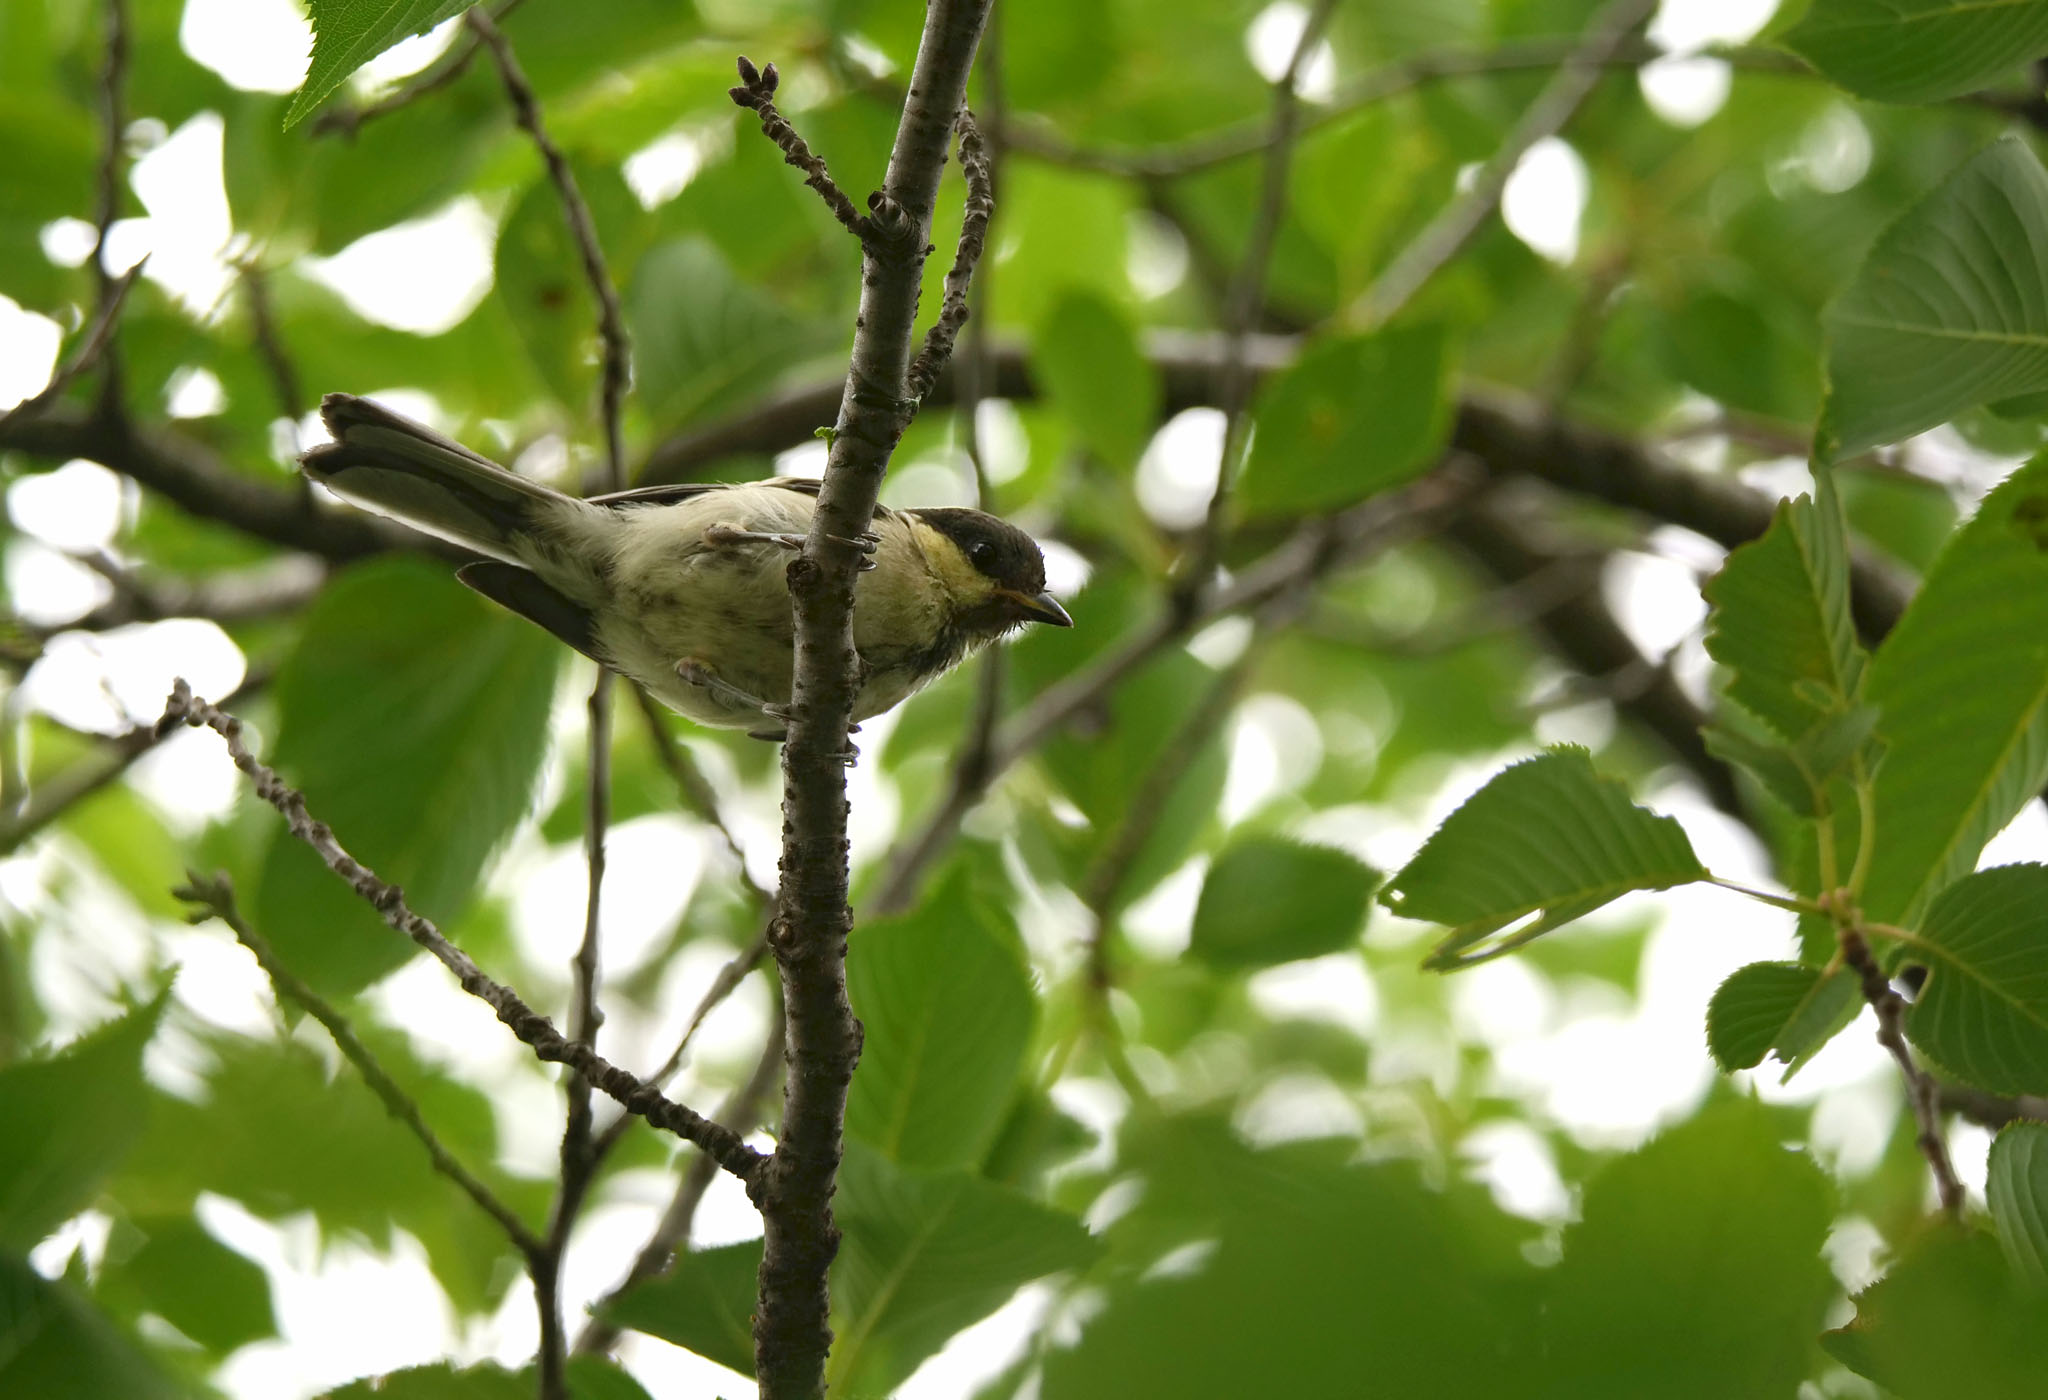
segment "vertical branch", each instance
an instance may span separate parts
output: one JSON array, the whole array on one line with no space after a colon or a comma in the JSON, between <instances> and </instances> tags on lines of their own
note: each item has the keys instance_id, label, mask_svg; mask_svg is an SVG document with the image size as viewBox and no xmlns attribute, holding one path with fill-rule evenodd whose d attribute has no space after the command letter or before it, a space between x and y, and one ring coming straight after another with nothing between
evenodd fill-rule
<instances>
[{"instance_id":1,"label":"vertical branch","mask_svg":"<svg viewBox=\"0 0 2048 1400\"><path fill-rule=\"evenodd\" d=\"M1170 597L1176 615L1190 614L1219 564L1234 479L1249 436L1248 400L1252 376L1245 347L1264 302L1268 268L1287 205L1287 189L1300 118L1298 84L1304 66L1334 11L1336 0L1318 0L1307 18L1283 73L1274 83L1270 133L1267 140L1260 202L1252 222L1245 254L1230 288L1225 309L1226 354L1220 377L1219 402L1227 422L1217 479L1195 547Z\"/></svg>"},{"instance_id":2,"label":"vertical branch","mask_svg":"<svg viewBox=\"0 0 2048 1400\"><path fill-rule=\"evenodd\" d=\"M859 666L850 629L860 535L868 529L884 471L909 416L906 391L923 260L941 169L991 0L931 0L883 188L870 197L862 231L863 282L849 371L811 531L788 573L795 625L794 675L785 746L781 883L771 944L783 984L789 1064L782 1130L775 1154L749 1189L764 1218L764 1252L754 1329L758 1378L764 1400L820 1395L829 1341L827 1271L840 1242L830 1203L841 1154L846 1095L860 1047L860 1029L846 997L844 954L850 927L845 761Z\"/></svg>"},{"instance_id":3,"label":"vertical branch","mask_svg":"<svg viewBox=\"0 0 2048 1400\"><path fill-rule=\"evenodd\" d=\"M1941 1126L1941 1087L1936 1078L1915 1062L1903 1032L1906 1004L1890 982L1870 948L1862 928L1851 922L1840 929L1839 939L1844 961L1858 974L1865 998L1878 1015L1878 1039L1899 1065L1917 1127L1916 1144L1928 1162L1942 1210L1952 1217L1960 1216L1964 1191L1950 1159Z\"/></svg>"},{"instance_id":4,"label":"vertical branch","mask_svg":"<svg viewBox=\"0 0 2048 1400\"><path fill-rule=\"evenodd\" d=\"M98 351L101 370L98 405L100 413L111 418L120 414L121 377L119 357L111 339L119 295L127 290L107 264L109 232L119 213L126 124L125 86L129 51L128 0L107 0L105 9L106 39L100 86L103 143L96 185L95 238L92 260L96 282L96 320L107 327L106 340Z\"/></svg>"},{"instance_id":5,"label":"vertical branch","mask_svg":"<svg viewBox=\"0 0 2048 1400\"><path fill-rule=\"evenodd\" d=\"M491 54L519 125L533 139L556 191L587 282L598 308L597 329L601 345L600 411L605 450L604 482L608 491L622 488L625 476L621 413L629 372L629 349L619 303L591 214L564 155L547 132L536 97L507 39L482 7L472 7L464 18L479 44ZM567 1114L560 1152L561 1180L551 1216L545 1254L533 1269L542 1332L539 1367L541 1400L559 1400L566 1395L564 1339L559 1298L559 1274L567 1243L602 1157L593 1138L592 1086L573 1075L566 1084ZM574 1043L592 1048L603 1018L599 1003L601 898L609 806L613 676L601 668L588 700L588 791L585 829L587 892L583 935L572 964L573 989L567 1033Z\"/></svg>"}]
</instances>

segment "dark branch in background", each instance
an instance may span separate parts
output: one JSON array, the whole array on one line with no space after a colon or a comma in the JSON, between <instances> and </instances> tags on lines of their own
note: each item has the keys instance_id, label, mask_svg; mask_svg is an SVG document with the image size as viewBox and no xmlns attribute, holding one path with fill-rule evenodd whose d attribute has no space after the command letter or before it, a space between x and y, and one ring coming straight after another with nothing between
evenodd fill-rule
<instances>
[{"instance_id":1,"label":"dark branch in background","mask_svg":"<svg viewBox=\"0 0 2048 1400\"><path fill-rule=\"evenodd\" d=\"M210 877L188 872L186 886L173 891L174 897L200 907L193 914L194 923L215 917L228 927L258 963L280 998L300 1006L326 1029L343 1056L351 1062L389 1113L419 1138L435 1168L500 1225L515 1248L531 1260L543 1250L543 1241L444 1145L424 1119L420 1109L375 1058L342 1015L280 963L270 945L246 921L239 909L230 879L222 873Z\"/></svg>"},{"instance_id":2,"label":"dark branch in background","mask_svg":"<svg viewBox=\"0 0 2048 1400\"><path fill-rule=\"evenodd\" d=\"M1460 252L1496 209L1508 179L1529 148L1555 133L1576 113L1598 82L1604 67L1650 16L1656 0L1612 0L1495 153L1463 191L1446 205L1389 264L1352 307L1353 318L1374 327L1395 316L1431 277Z\"/></svg>"},{"instance_id":3,"label":"dark branch in background","mask_svg":"<svg viewBox=\"0 0 2048 1400\"><path fill-rule=\"evenodd\" d=\"M960 110L990 0L931 0L883 186L868 199L869 215L859 221L864 274L849 369L812 524L800 555L788 568L795 636L793 685L783 755L783 844L780 887L771 943L783 984L789 1069L778 1148L748 1187L764 1221L764 1251L754 1328L757 1370L763 1400L810 1400L821 1393L830 1337L827 1273L840 1241L830 1204L840 1160L846 1095L860 1047L860 1029L846 998L844 957L850 927L846 778L848 735L859 678L851 624L860 537L869 526L884 471L914 408L906 393L923 261L948 139ZM759 87L746 68L734 99L747 106Z\"/></svg>"},{"instance_id":4,"label":"dark branch in background","mask_svg":"<svg viewBox=\"0 0 2048 1400\"><path fill-rule=\"evenodd\" d=\"M1943 1111L1953 1113L1968 1121L1995 1131L2016 1120L2048 1122L2048 1097L2027 1095L2009 1097L1990 1093L1972 1086L1945 1082L1939 1086L1939 1103Z\"/></svg>"},{"instance_id":5,"label":"dark branch in background","mask_svg":"<svg viewBox=\"0 0 2048 1400\"><path fill-rule=\"evenodd\" d=\"M96 186L95 242L92 257L96 283L96 323L105 323L104 340L96 354L100 370L98 405L102 414L115 415L121 411L121 366L112 338L118 311L117 300L126 290L107 264L109 234L120 210L127 121L125 93L130 41L128 0L105 0L105 54L100 80L102 147Z\"/></svg>"},{"instance_id":6,"label":"dark branch in background","mask_svg":"<svg viewBox=\"0 0 2048 1400\"><path fill-rule=\"evenodd\" d=\"M130 290L143 271L140 262L112 282L100 298L96 311L77 349L56 370L50 382L40 391L0 413L0 436L17 421L32 417L57 401L75 381L101 363L111 350L116 325Z\"/></svg>"},{"instance_id":7,"label":"dark branch in background","mask_svg":"<svg viewBox=\"0 0 2048 1400\"><path fill-rule=\"evenodd\" d=\"M200 618L224 624L291 613L310 601L324 584L327 570L320 561L304 554L283 555L251 567L188 579L140 574L123 562L104 554L72 557L104 578L114 590L111 599L86 613L57 625L24 625L23 630L40 641L67 631L99 632L126 625L175 618Z\"/></svg>"},{"instance_id":8,"label":"dark branch in background","mask_svg":"<svg viewBox=\"0 0 2048 1400\"><path fill-rule=\"evenodd\" d=\"M1286 210L1289 178L1299 123L1298 84L1302 69L1335 8L1335 0L1319 0L1306 19L1284 70L1273 86L1271 124L1266 146L1260 201L1251 223L1245 254L1231 282L1224 310L1225 352L1217 390L1226 425L1216 478L1201 530L1170 594L1176 612L1189 612L1209 585L1220 561L1233 489L1250 433L1249 399L1255 371L1248 357L1248 341L1265 301L1265 289L1272 254Z\"/></svg>"},{"instance_id":9,"label":"dark branch in background","mask_svg":"<svg viewBox=\"0 0 2048 1400\"><path fill-rule=\"evenodd\" d=\"M1929 1164L1942 1210L1951 1217L1959 1217L1963 1202L1963 1188L1950 1159L1941 1126L1941 1087L1932 1075L1915 1063L1903 1031L1906 1005L1880 966L1860 928L1851 923L1840 929L1839 940L1844 961L1858 974L1865 998L1878 1015L1878 1040L1898 1063L1906 1085L1907 1097L1917 1125L1916 1144Z\"/></svg>"},{"instance_id":10,"label":"dark branch in background","mask_svg":"<svg viewBox=\"0 0 2048 1400\"><path fill-rule=\"evenodd\" d=\"M1501 499L1498 490L1454 516L1444 531L1481 569L1505 585L1521 585L1570 569L1580 586L1560 591L1531 611L1526 623L1578 672L1589 677L1643 678L1612 697L1618 707L1656 734L1693 775L1716 806L1738 817L1746 816L1731 768L1707 751L1699 733L1707 718L1666 671L1644 657L1604 604L1598 589L1604 554L1553 550L1537 543L1522 523L1530 517L1526 500Z\"/></svg>"},{"instance_id":11,"label":"dark branch in background","mask_svg":"<svg viewBox=\"0 0 2048 1400\"><path fill-rule=\"evenodd\" d=\"M620 1328L602 1316L607 1307L635 1286L667 1272L690 1235L696 1212L718 1169L717 1164L701 1152L693 1158L665 1212L623 1280L592 1306L593 1317L577 1340L575 1351L582 1355L608 1352L620 1336ZM777 1013L758 1061L746 1081L732 1091L716 1112L719 1120L743 1131L757 1122L782 1066L784 1049L781 1018Z\"/></svg>"},{"instance_id":12,"label":"dark branch in background","mask_svg":"<svg viewBox=\"0 0 2048 1400\"><path fill-rule=\"evenodd\" d=\"M240 281L250 317L252 340L269 376L280 412L292 422L295 444L298 425L309 411L298 374L278 327L269 291L268 273L252 256L240 266Z\"/></svg>"},{"instance_id":13,"label":"dark branch in background","mask_svg":"<svg viewBox=\"0 0 2048 1400\"><path fill-rule=\"evenodd\" d=\"M310 123L311 134L316 137L338 133L352 140L363 124L403 108L454 83L466 72L481 43L473 31L454 42L438 60L391 93L362 106L338 103L323 110ZM520 6L521 0L509 0L496 9L493 19L502 21Z\"/></svg>"},{"instance_id":14,"label":"dark branch in background","mask_svg":"<svg viewBox=\"0 0 2048 1400\"><path fill-rule=\"evenodd\" d=\"M629 348L619 302L589 207L561 150L549 136L537 98L508 41L481 7L472 7L464 20L493 59L518 123L537 147L559 200L587 282L598 308L597 329L601 346L600 411L605 450L604 488L615 491L625 486L621 412L629 375ZM542 1331L538 1368L542 1400L566 1400L565 1357L559 1290L561 1260L600 1161L594 1138L590 1083L573 1075L565 1086L567 1119L560 1149L561 1178L550 1220L546 1245L533 1270ZM588 748L585 834L587 893L583 936L573 959L569 1039L592 1048L604 1018L599 1003L601 899L606 862L606 829L609 815L613 675L600 666L588 700Z\"/></svg>"},{"instance_id":15,"label":"dark branch in background","mask_svg":"<svg viewBox=\"0 0 2048 1400\"><path fill-rule=\"evenodd\" d=\"M908 397L920 400L928 393L952 355L958 332L970 317L969 297L994 209L994 194L990 162L972 111L962 107L956 120L960 161L967 189L964 215L953 264L945 278L941 310L906 374Z\"/></svg>"},{"instance_id":16,"label":"dark branch in background","mask_svg":"<svg viewBox=\"0 0 2048 1400\"><path fill-rule=\"evenodd\" d=\"M175 685L158 726L167 731L179 725L209 728L221 736L236 767L252 780L256 794L279 812L292 836L309 846L352 891L375 909L386 924L431 954L454 974L463 990L490 1005L501 1021L544 1062L564 1064L652 1124L702 1148L734 1175L749 1181L767 1159L744 1143L739 1134L666 1098L658 1090L563 1035L510 988L485 976L433 923L411 910L399 889L385 882L349 855L326 825L309 815L304 797L252 756L243 740L241 721L194 695L182 678Z\"/></svg>"},{"instance_id":17,"label":"dark branch in background","mask_svg":"<svg viewBox=\"0 0 2048 1400\"><path fill-rule=\"evenodd\" d=\"M783 154L785 163L804 173L804 184L815 191L844 228L865 239L870 233L869 223L830 175L823 158L816 156L771 100L779 85L779 72L773 62L758 70L744 55L736 61L741 84L728 90L734 104L755 111L764 134Z\"/></svg>"}]
</instances>

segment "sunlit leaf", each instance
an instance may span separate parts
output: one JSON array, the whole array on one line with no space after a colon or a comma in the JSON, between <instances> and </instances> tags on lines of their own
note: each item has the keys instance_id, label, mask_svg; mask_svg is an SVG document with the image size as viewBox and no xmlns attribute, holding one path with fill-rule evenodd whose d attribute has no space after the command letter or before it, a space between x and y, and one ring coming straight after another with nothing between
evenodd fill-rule
<instances>
[{"instance_id":1,"label":"sunlit leaf","mask_svg":"<svg viewBox=\"0 0 2048 1400\"><path fill-rule=\"evenodd\" d=\"M306 116L363 64L407 37L425 32L468 7L469 0L307 0L314 31L314 43L307 75L284 118L288 128Z\"/></svg>"},{"instance_id":2,"label":"sunlit leaf","mask_svg":"<svg viewBox=\"0 0 2048 1400\"><path fill-rule=\"evenodd\" d=\"M1914 104L1939 102L1989 87L2048 50L2048 4L2037 0L1814 0L1801 19L1780 40L1837 84L1863 97L1879 101Z\"/></svg>"},{"instance_id":3,"label":"sunlit leaf","mask_svg":"<svg viewBox=\"0 0 2048 1400\"><path fill-rule=\"evenodd\" d=\"M1336 952L1355 945L1379 880L1376 873L1346 852L1274 837L1253 836L1232 842L1216 858L1206 873L1193 924L1189 953L1203 961L1221 968L1254 968Z\"/></svg>"},{"instance_id":4,"label":"sunlit leaf","mask_svg":"<svg viewBox=\"0 0 2048 1400\"><path fill-rule=\"evenodd\" d=\"M1818 454L1830 458L1853 454L1940 424L1972 406L2048 389L2048 299L2039 289L2048 275L2048 173L2022 141L2007 136L1975 156L1882 233L1847 287L1826 312L1828 395L1817 443Z\"/></svg>"},{"instance_id":5,"label":"sunlit leaf","mask_svg":"<svg viewBox=\"0 0 2048 1400\"><path fill-rule=\"evenodd\" d=\"M616 1324L658 1337L749 1376L755 1372L751 1321L763 1248L760 1239L711 1248L680 1252L668 1272L634 1287L604 1309L604 1315Z\"/></svg>"},{"instance_id":6,"label":"sunlit leaf","mask_svg":"<svg viewBox=\"0 0 2048 1400\"><path fill-rule=\"evenodd\" d=\"M2048 1094L2048 866L2027 864L1998 867L1959 879L1934 900L1910 945L1914 957L1928 964L1930 976L1907 1014L1907 1034L1943 1068L1971 1083L2001 1093Z\"/></svg>"},{"instance_id":7,"label":"sunlit leaf","mask_svg":"<svg viewBox=\"0 0 2048 1400\"><path fill-rule=\"evenodd\" d=\"M1429 967L1449 968L1501 953L1588 913L1629 891L1667 888L1708 877L1678 822L1634 805L1621 783L1598 775L1585 749L1564 745L1506 769L1452 813L1380 895L1381 902L1400 916L1445 924L1450 931L1430 955ZM1535 920L1475 955L1467 951L1515 922L1534 915Z\"/></svg>"}]
</instances>

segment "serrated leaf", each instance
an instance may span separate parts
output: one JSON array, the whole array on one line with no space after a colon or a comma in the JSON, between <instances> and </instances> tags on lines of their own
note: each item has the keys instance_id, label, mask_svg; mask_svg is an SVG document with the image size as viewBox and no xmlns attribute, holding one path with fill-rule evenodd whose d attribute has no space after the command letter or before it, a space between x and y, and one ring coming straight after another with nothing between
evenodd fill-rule
<instances>
[{"instance_id":1,"label":"serrated leaf","mask_svg":"<svg viewBox=\"0 0 2048 1400\"><path fill-rule=\"evenodd\" d=\"M864 923L850 942L847 960L848 996L865 1029L864 1047L847 1100L846 1130L905 1166L967 1166L980 1161L993 1140L1014 1090L1036 1018L1037 1004L1014 931L992 902L974 893L963 876L955 875L909 917Z\"/></svg>"},{"instance_id":2,"label":"serrated leaf","mask_svg":"<svg viewBox=\"0 0 2048 1400\"><path fill-rule=\"evenodd\" d=\"M2039 1393L2041 1376L2048 1370L2048 1297L2014 1279L1995 1243L1980 1231L1939 1221L1908 1245L1883 1279L1856 1296L1856 1316L1848 1326L1822 1334L1821 1345L1835 1359L1902 1400L2024 1400Z\"/></svg>"},{"instance_id":3,"label":"serrated leaf","mask_svg":"<svg viewBox=\"0 0 2048 1400\"><path fill-rule=\"evenodd\" d=\"M1937 890L1972 870L1983 847L2048 781L2048 455L2029 462L1986 498L1974 519L1954 536L1904 615L1873 659L1866 688L1869 700L1883 711L1878 733L1886 745L1885 761L1875 776L1873 852L1861 905L1871 920L1911 926Z\"/></svg>"},{"instance_id":4,"label":"serrated leaf","mask_svg":"<svg viewBox=\"0 0 2048 1400\"><path fill-rule=\"evenodd\" d=\"M564 648L540 630L469 593L435 564L393 557L350 570L320 596L275 681L279 726L272 763L305 793L311 813L331 826L345 847L388 882L403 887L412 906L431 917L450 920L467 904L487 858L525 815L547 751L553 692ZM326 995L350 995L401 964L416 948L391 931L303 845L277 829L259 879L251 916L286 966Z\"/></svg>"},{"instance_id":5,"label":"serrated leaf","mask_svg":"<svg viewBox=\"0 0 2048 1400\"><path fill-rule=\"evenodd\" d=\"M1272 836L1254 835L1235 840L1219 853L1206 874L1194 917L1189 954L1219 969L1256 968L1333 953L1356 945L1380 877L1372 869L1343 851Z\"/></svg>"},{"instance_id":6,"label":"serrated leaf","mask_svg":"<svg viewBox=\"0 0 2048 1400\"><path fill-rule=\"evenodd\" d=\"M1978 154L1880 234L1851 281L1823 315L1828 337L1828 393L1816 446L1817 455L1830 461L1931 428L1974 406L2048 388L2048 299L2039 289L2048 276L2048 173L2022 141L2006 136Z\"/></svg>"},{"instance_id":7,"label":"serrated leaf","mask_svg":"<svg viewBox=\"0 0 2048 1400\"><path fill-rule=\"evenodd\" d=\"M1862 97L1886 103L1923 104L1946 101L1992 85L2048 50L2048 4L2038 0L1814 0L1801 19L1780 40L1834 82Z\"/></svg>"},{"instance_id":8,"label":"serrated leaf","mask_svg":"<svg viewBox=\"0 0 2048 1400\"><path fill-rule=\"evenodd\" d=\"M101 1027L50 1059L21 1062L0 1071L0 1156L0 1251L26 1251L62 1222L93 1202L104 1182L143 1133L148 1102L142 1074L142 1055L160 1020L167 993L122 1018Z\"/></svg>"},{"instance_id":9,"label":"serrated leaf","mask_svg":"<svg viewBox=\"0 0 2048 1400\"><path fill-rule=\"evenodd\" d=\"M956 1332L990 1314L1024 1283L1048 1274L1081 1267L1096 1254L1096 1244L1077 1220L965 1172L929 1173L898 1168L871 1151L850 1143L841 1169L835 1207L845 1237L832 1276L836 1338L827 1374L830 1393L887 1394Z\"/></svg>"},{"instance_id":10,"label":"serrated leaf","mask_svg":"<svg viewBox=\"0 0 2048 1400\"><path fill-rule=\"evenodd\" d=\"M1702 590L1711 607L1705 648L1728 672L1726 695L1788 741L1800 739L1825 719L1849 709L1858 692L1865 663L1851 617L1847 537L1837 498L1824 481L1817 499L1804 496L1781 502L1765 534L1731 552L1724 567Z\"/></svg>"},{"instance_id":11,"label":"serrated leaf","mask_svg":"<svg viewBox=\"0 0 2048 1400\"><path fill-rule=\"evenodd\" d=\"M1159 371L1144 353L1128 318L1104 297L1078 288L1062 297L1039 326L1033 341L1031 373L1054 407L1067 417L1081 440L1111 466L1127 473L1133 469L1159 421L1163 391Z\"/></svg>"},{"instance_id":12,"label":"serrated leaf","mask_svg":"<svg viewBox=\"0 0 2048 1400\"><path fill-rule=\"evenodd\" d=\"M1622 783L1599 776L1586 749L1563 745L1504 770L1448 818L1382 892L1381 902L1400 916L1446 924L1450 930L1425 964L1441 970L1496 956L1634 890L1663 889L1709 877L1677 821L1632 804ZM1464 952L1514 922L1534 915L1535 921L1475 955Z\"/></svg>"},{"instance_id":13,"label":"serrated leaf","mask_svg":"<svg viewBox=\"0 0 2048 1400\"><path fill-rule=\"evenodd\" d=\"M1254 407L1256 430L1238 489L1240 507L1249 515L1295 514L1337 508L1403 483L1437 460L1449 430L1449 348L1442 328L1427 324L1329 340L1308 348L1295 364L1264 387Z\"/></svg>"},{"instance_id":14,"label":"serrated leaf","mask_svg":"<svg viewBox=\"0 0 2048 1400\"><path fill-rule=\"evenodd\" d=\"M604 1316L621 1326L653 1335L746 1375L754 1375L754 1351L751 1322L763 1249L759 1239L678 1254L668 1273L635 1286L604 1309Z\"/></svg>"},{"instance_id":15,"label":"serrated leaf","mask_svg":"<svg viewBox=\"0 0 2048 1400\"><path fill-rule=\"evenodd\" d=\"M532 1384L520 1374L493 1364L462 1368L446 1362L410 1368L353 1383L323 1395L319 1400L525 1400L533 1394Z\"/></svg>"},{"instance_id":16,"label":"serrated leaf","mask_svg":"<svg viewBox=\"0 0 2048 1400\"><path fill-rule=\"evenodd\" d=\"M192 1392L174 1382L104 1314L80 1296L70 1281L46 1281L22 1258L0 1250L0 1394L47 1400L183 1400Z\"/></svg>"},{"instance_id":17,"label":"serrated leaf","mask_svg":"<svg viewBox=\"0 0 2048 1400\"><path fill-rule=\"evenodd\" d=\"M285 115L285 128L295 125L364 64L409 36L425 33L444 20L467 9L471 0L306 0L315 35L308 72Z\"/></svg>"},{"instance_id":18,"label":"serrated leaf","mask_svg":"<svg viewBox=\"0 0 2048 1400\"><path fill-rule=\"evenodd\" d=\"M2021 1120L2007 1124L1994 1139L1989 1155L1986 1196L2004 1251L2015 1272L2039 1288L2048 1288L2048 1123Z\"/></svg>"},{"instance_id":19,"label":"serrated leaf","mask_svg":"<svg viewBox=\"0 0 2048 1400\"><path fill-rule=\"evenodd\" d=\"M1909 945L1913 956L1929 965L1929 977L1907 1014L1907 1034L1939 1065L1968 1082L2003 1094L2048 1094L2048 866L2025 864L1987 869L1956 882L1935 899Z\"/></svg>"},{"instance_id":20,"label":"serrated leaf","mask_svg":"<svg viewBox=\"0 0 2048 1400\"><path fill-rule=\"evenodd\" d=\"M1859 980L1852 970L1840 966L1815 983L1806 998L1792 1012L1774 1047L1788 1064L1783 1080L1788 1081L1839 1033L1856 1020L1864 1003Z\"/></svg>"},{"instance_id":21,"label":"serrated leaf","mask_svg":"<svg viewBox=\"0 0 2048 1400\"><path fill-rule=\"evenodd\" d=\"M1759 962L1742 967L1725 979L1710 1000L1706 1023L1708 1049L1724 1073L1756 1067L1777 1043L1781 1033L1820 980L1821 970L1801 963Z\"/></svg>"}]
</instances>

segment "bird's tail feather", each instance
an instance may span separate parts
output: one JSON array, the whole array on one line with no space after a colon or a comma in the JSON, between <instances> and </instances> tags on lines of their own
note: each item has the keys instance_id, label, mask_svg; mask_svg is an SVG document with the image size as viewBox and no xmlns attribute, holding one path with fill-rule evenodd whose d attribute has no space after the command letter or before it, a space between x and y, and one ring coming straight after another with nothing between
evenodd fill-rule
<instances>
[{"instance_id":1,"label":"bird's tail feather","mask_svg":"<svg viewBox=\"0 0 2048 1400\"><path fill-rule=\"evenodd\" d=\"M502 468L452 440L368 400L344 394L328 394L320 412L335 441L311 449L300 459L303 470L345 500L501 560L524 565L530 556L518 546L573 503L572 498Z\"/></svg>"}]
</instances>

